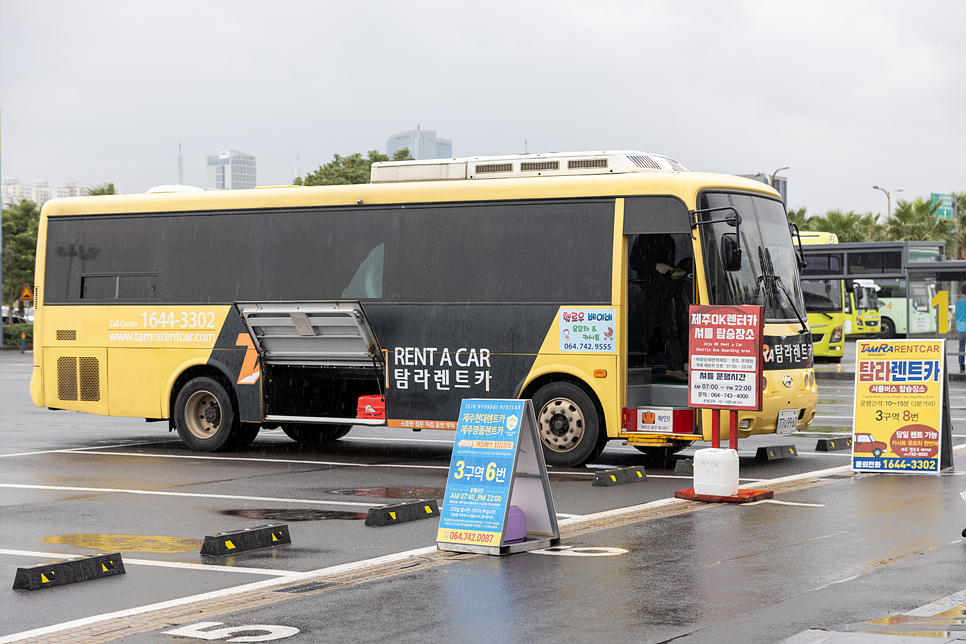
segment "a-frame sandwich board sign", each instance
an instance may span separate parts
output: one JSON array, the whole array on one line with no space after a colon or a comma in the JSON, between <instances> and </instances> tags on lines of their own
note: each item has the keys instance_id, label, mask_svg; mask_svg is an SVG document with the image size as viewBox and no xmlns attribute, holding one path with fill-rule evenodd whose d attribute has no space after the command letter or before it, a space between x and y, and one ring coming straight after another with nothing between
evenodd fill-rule
<instances>
[{"instance_id":1,"label":"a-frame sandwich board sign","mask_svg":"<svg viewBox=\"0 0 966 644\"><path fill-rule=\"evenodd\" d=\"M437 546L440 550L500 555L549 547L559 544L560 538L542 446L538 436L535 414L531 400L470 399L462 401L437 538ZM526 535L507 535L508 523L512 533L519 519L519 510L523 510L526 520Z\"/></svg>"}]
</instances>

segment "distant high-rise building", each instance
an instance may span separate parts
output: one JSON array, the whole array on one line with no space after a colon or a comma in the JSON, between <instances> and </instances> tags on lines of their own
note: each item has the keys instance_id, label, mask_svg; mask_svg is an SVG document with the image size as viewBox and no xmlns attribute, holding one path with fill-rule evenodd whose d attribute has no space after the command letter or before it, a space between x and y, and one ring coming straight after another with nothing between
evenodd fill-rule
<instances>
[{"instance_id":1,"label":"distant high-rise building","mask_svg":"<svg viewBox=\"0 0 966 644\"><path fill-rule=\"evenodd\" d=\"M256 187L256 160L254 156L233 150L220 152L217 156L207 156L207 188L221 190L252 189Z\"/></svg>"},{"instance_id":2,"label":"distant high-rise building","mask_svg":"<svg viewBox=\"0 0 966 644\"><path fill-rule=\"evenodd\" d=\"M22 184L14 176L2 180L1 200L4 207L17 203L22 200L31 200L41 207L45 202L55 198L84 196L87 189L79 188L75 182L66 182L58 188L52 188L47 181L41 180L35 181L33 186Z\"/></svg>"},{"instance_id":3,"label":"distant high-rise building","mask_svg":"<svg viewBox=\"0 0 966 644\"><path fill-rule=\"evenodd\" d=\"M452 139L438 138L435 130L422 130L418 125L415 130L395 134L388 140L386 145L387 155L391 157L396 152L407 147L412 157L418 160L423 159L453 158Z\"/></svg>"}]
</instances>

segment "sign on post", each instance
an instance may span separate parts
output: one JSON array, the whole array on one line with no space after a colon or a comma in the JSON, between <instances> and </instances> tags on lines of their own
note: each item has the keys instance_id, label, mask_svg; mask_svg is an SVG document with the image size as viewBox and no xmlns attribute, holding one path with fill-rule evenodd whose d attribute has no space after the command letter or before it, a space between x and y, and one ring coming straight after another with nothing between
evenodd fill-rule
<instances>
[{"instance_id":1,"label":"sign on post","mask_svg":"<svg viewBox=\"0 0 966 644\"><path fill-rule=\"evenodd\" d=\"M762 406L761 380L762 376L762 361L763 307L747 305L729 306L706 305L690 305L689 342L690 363L689 378L689 407L700 408L761 411Z\"/></svg>"},{"instance_id":2,"label":"sign on post","mask_svg":"<svg viewBox=\"0 0 966 644\"><path fill-rule=\"evenodd\" d=\"M856 341L857 354L854 413L852 467L854 471L936 474L946 465L942 457L947 450L942 443L951 441L951 429L948 419L944 358L944 340L892 340Z\"/></svg>"},{"instance_id":3,"label":"sign on post","mask_svg":"<svg viewBox=\"0 0 966 644\"><path fill-rule=\"evenodd\" d=\"M462 401L437 538L437 547L441 550L490 554L505 554L549 547L558 543L560 538L542 447L538 438L536 421L531 400L470 399ZM514 535L521 521L521 510L525 520L525 530Z\"/></svg>"}]
</instances>

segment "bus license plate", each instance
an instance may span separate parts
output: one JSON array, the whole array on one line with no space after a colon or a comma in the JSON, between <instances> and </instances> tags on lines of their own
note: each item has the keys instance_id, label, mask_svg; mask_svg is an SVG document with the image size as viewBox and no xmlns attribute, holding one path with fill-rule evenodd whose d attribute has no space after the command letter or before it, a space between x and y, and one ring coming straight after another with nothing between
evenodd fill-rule
<instances>
[{"instance_id":1,"label":"bus license plate","mask_svg":"<svg viewBox=\"0 0 966 644\"><path fill-rule=\"evenodd\" d=\"M779 410L776 432L780 434L794 432L797 428L797 423L799 411L796 409Z\"/></svg>"}]
</instances>

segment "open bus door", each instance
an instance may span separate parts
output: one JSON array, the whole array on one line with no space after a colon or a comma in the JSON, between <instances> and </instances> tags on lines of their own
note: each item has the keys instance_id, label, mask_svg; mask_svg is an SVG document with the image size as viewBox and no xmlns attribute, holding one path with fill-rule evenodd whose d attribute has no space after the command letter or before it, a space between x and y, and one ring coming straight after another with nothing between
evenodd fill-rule
<instances>
[{"instance_id":1,"label":"open bus door","mask_svg":"<svg viewBox=\"0 0 966 644\"><path fill-rule=\"evenodd\" d=\"M702 437L697 432L693 410L688 408L687 370L688 366L688 306L695 301L695 260L690 214L684 203L675 198L651 196L625 199L623 225L626 284L625 330L626 365L623 413L620 437L641 451L659 457L681 450Z\"/></svg>"}]
</instances>

